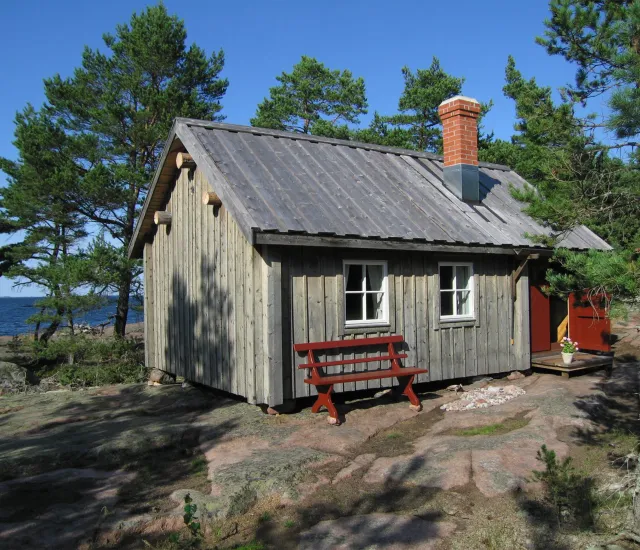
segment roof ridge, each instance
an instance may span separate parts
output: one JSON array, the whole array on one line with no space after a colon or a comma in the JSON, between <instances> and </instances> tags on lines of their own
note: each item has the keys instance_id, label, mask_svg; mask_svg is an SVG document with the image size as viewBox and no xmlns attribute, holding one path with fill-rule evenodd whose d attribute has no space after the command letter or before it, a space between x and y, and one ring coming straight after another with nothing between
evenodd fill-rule
<instances>
[{"instance_id":1,"label":"roof ridge","mask_svg":"<svg viewBox=\"0 0 640 550\"><path fill-rule=\"evenodd\" d=\"M321 136L263 128L249 126L179 117L175 120L191 127L192 126L243 133L249 133L255 135L265 135L274 137L340 145L360 149L370 150L398 155L404 155L438 161L444 161L443 156L432 153L417 151L409 149L393 147ZM512 170L509 166L481 161L478 166L493 169L508 171Z\"/></svg>"}]
</instances>

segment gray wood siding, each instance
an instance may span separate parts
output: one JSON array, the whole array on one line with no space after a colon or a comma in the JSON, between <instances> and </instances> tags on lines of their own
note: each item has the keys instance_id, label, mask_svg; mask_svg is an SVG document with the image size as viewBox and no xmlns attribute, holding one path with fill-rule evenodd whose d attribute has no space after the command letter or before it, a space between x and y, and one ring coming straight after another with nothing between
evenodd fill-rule
<instances>
[{"instance_id":1,"label":"gray wood siding","mask_svg":"<svg viewBox=\"0 0 640 550\"><path fill-rule=\"evenodd\" d=\"M434 381L529 369L529 340L527 278L525 272L518 282L518 297L512 311L511 280L515 262L506 256L457 256L429 253L402 253L305 247L284 247L283 264L283 311L290 316L283 343L285 381L292 379L292 383L285 383L284 398L294 398L315 394L315 388L302 382L306 371L296 367L306 362L306 357L292 351L292 344L312 341L369 337L401 333L405 338L406 365L428 368L430 373L418 376L418 382ZM343 259L388 260L390 326L368 329L345 329L343 317ZM448 323L440 321L438 261L473 261L475 285L475 321ZM396 381L387 379L336 386L335 392L389 386ZM353 365L330 367L327 372L352 372ZM355 366L356 370L381 368L380 362ZM330 359L353 358L353 354L322 356ZM513 320L514 344L511 343L511 324ZM389 368L386 361L382 368Z\"/></svg>"},{"instance_id":2,"label":"gray wood siding","mask_svg":"<svg viewBox=\"0 0 640 550\"><path fill-rule=\"evenodd\" d=\"M273 328L265 317L266 310L274 311L277 295L267 296L271 268L264 260L259 250L248 242L225 207L203 206L201 199L203 191L215 191L206 180L200 170L191 171L183 170L175 182L164 208L173 213L171 226L159 226L152 241L145 246L145 308L147 347L147 364L196 382L245 397L252 403L266 403L281 399L282 388L272 387L276 378L268 373L268 366L278 365L282 354L274 358L270 346L274 341Z\"/></svg>"}]
</instances>

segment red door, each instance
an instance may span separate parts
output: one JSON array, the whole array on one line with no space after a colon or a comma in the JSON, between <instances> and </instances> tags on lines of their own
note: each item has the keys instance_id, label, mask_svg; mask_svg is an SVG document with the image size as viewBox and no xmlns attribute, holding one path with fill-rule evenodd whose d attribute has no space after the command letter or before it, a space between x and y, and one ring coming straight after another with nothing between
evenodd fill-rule
<instances>
[{"instance_id":1,"label":"red door","mask_svg":"<svg viewBox=\"0 0 640 550\"><path fill-rule=\"evenodd\" d=\"M531 317L530 321L531 341L531 353L543 351L547 351L551 349L550 329L550 307L549 298L543 291L541 286L533 284L530 287L530 305Z\"/></svg>"},{"instance_id":2,"label":"red door","mask_svg":"<svg viewBox=\"0 0 640 550\"><path fill-rule=\"evenodd\" d=\"M611 331L610 322L605 307L605 295L594 296L591 300L582 297L578 298L572 292L569 296L569 336L573 341L577 341L580 349L607 352L611 350L609 337Z\"/></svg>"}]
</instances>

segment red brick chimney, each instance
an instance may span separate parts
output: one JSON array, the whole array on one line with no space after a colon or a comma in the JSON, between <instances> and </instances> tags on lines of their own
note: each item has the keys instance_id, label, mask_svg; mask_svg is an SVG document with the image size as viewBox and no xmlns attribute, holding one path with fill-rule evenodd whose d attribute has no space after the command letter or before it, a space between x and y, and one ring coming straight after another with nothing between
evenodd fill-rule
<instances>
[{"instance_id":1,"label":"red brick chimney","mask_svg":"<svg viewBox=\"0 0 640 550\"><path fill-rule=\"evenodd\" d=\"M459 95L447 100L440 104L438 112L443 124L444 172L444 181L448 188L459 198L466 201L479 201L478 142L477 121L481 108L479 102L475 99Z\"/></svg>"}]
</instances>

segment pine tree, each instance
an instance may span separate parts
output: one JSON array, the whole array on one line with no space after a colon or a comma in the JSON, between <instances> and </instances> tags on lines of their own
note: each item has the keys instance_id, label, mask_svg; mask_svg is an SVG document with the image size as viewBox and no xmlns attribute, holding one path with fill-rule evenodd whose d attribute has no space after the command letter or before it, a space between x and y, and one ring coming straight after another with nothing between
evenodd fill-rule
<instances>
[{"instance_id":1,"label":"pine tree","mask_svg":"<svg viewBox=\"0 0 640 550\"><path fill-rule=\"evenodd\" d=\"M464 79L450 75L441 68L438 58L434 57L429 69L417 69L415 73L407 66L401 68L405 86L398 104L398 114L384 117L376 112L368 128L351 132L351 139L358 141L429 152L442 153L442 129L438 111L439 105L447 99L460 94ZM479 145L482 148L493 139L493 135L483 135L480 126ZM492 103L483 104L481 118L491 107Z\"/></svg>"},{"instance_id":2,"label":"pine tree","mask_svg":"<svg viewBox=\"0 0 640 550\"><path fill-rule=\"evenodd\" d=\"M604 95L608 98L610 110L603 119L593 123L591 127L606 127L613 131L618 142L606 147L617 148L638 147L637 137L640 131L640 0L550 0L551 17L545 21L546 30L544 36L537 39L550 55L559 55L577 66L574 83L566 87L563 91L569 101L587 104L590 99ZM637 162L639 157L637 148L633 154Z\"/></svg>"},{"instance_id":3,"label":"pine tree","mask_svg":"<svg viewBox=\"0 0 640 550\"><path fill-rule=\"evenodd\" d=\"M556 231L552 239L532 234L533 239L549 245L557 244L564 234L579 225L584 224L617 248L615 253L593 251L587 254L561 250L555 255L556 267L546 274L553 292L562 293L578 291L588 288L606 292L614 298L634 299L640 287L639 270L634 254L640 231L640 187L634 169L631 165L609 155L609 148L597 141L592 128L575 114L575 105L566 96L558 103L553 101L551 88L539 86L535 79L525 80L510 56L506 69L505 95L515 101L517 121L514 127L516 131L510 142L498 140L481 152L481 159L510 165L533 185L524 191L512 191L515 196L526 204L525 212Z\"/></svg>"},{"instance_id":4,"label":"pine tree","mask_svg":"<svg viewBox=\"0 0 640 550\"><path fill-rule=\"evenodd\" d=\"M76 167L81 176L78 186L69 198L75 209L87 220L101 228L109 238L117 258L110 287L119 294L114 328L117 335L124 335L129 307L129 296L136 276L140 269L139 263L127 260L126 253L132 237L137 217L160 157L164 142L174 118L179 116L214 120L220 120L221 100L228 86L227 80L219 77L224 65L224 53L220 51L208 57L196 44L186 45L186 30L182 20L168 14L164 5L159 4L131 17L129 24L118 25L114 34L105 34L103 38L107 53L85 47L81 65L70 78L54 77L45 81L47 103L45 111L73 142L72 152Z\"/></svg>"},{"instance_id":5,"label":"pine tree","mask_svg":"<svg viewBox=\"0 0 640 550\"><path fill-rule=\"evenodd\" d=\"M84 218L77 212L68 198L77 184L78 174L76 166L70 159L69 143L62 129L47 117L29 106L16 117L15 145L19 153L19 161L0 159L0 167L8 176L8 185L0 192L0 226L23 236L19 243L11 245L7 253L8 268L5 275L15 280L17 286L29 285L38 287L44 291L45 297L36 302L39 312L29 318L27 322L36 324L34 337L42 342L48 341L63 321L73 330L75 315L99 305L101 301L93 292L86 292L91 268L79 247L87 236ZM49 323L41 333L42 323Z\"/></svg>"},{"instance_id":6,"label":"pine tree","mask_svg":"<svg viewBox=\"0 0 640 550\"><path fill-rule=\"evenodd\" d=\"M365 92L365 84L363 78L354 78L349 70L331 70L313 57L302 56L300 62L295 65L290 73L283 73L275 79L281 84L270 89L269 97L259 104L254 118L250 121L252 126L327 136L348 136L348 124L358 124L360 115L367 113L367 102Z\"/></svg>"},{"instance_id":7,"label":"pine tree","mask_svg":"<svg viewBox=\"0 0 640 550\"><path fill-rule=\"evenodd\" d=\"M404 80L404 90L399 100L398 107L399 114L387 117L385 121L395 127L404 131L406 135L405 140L410 143L413 150L439 152L442 148L442 140L441 123L438 113L438 107L443 101L461 93L464 79L450 75L441 68L438 58L433 57L431 65L428 69L417 69L414 74L408 66L402 67L402 73Z\"/></svg>"}]
</instances>

